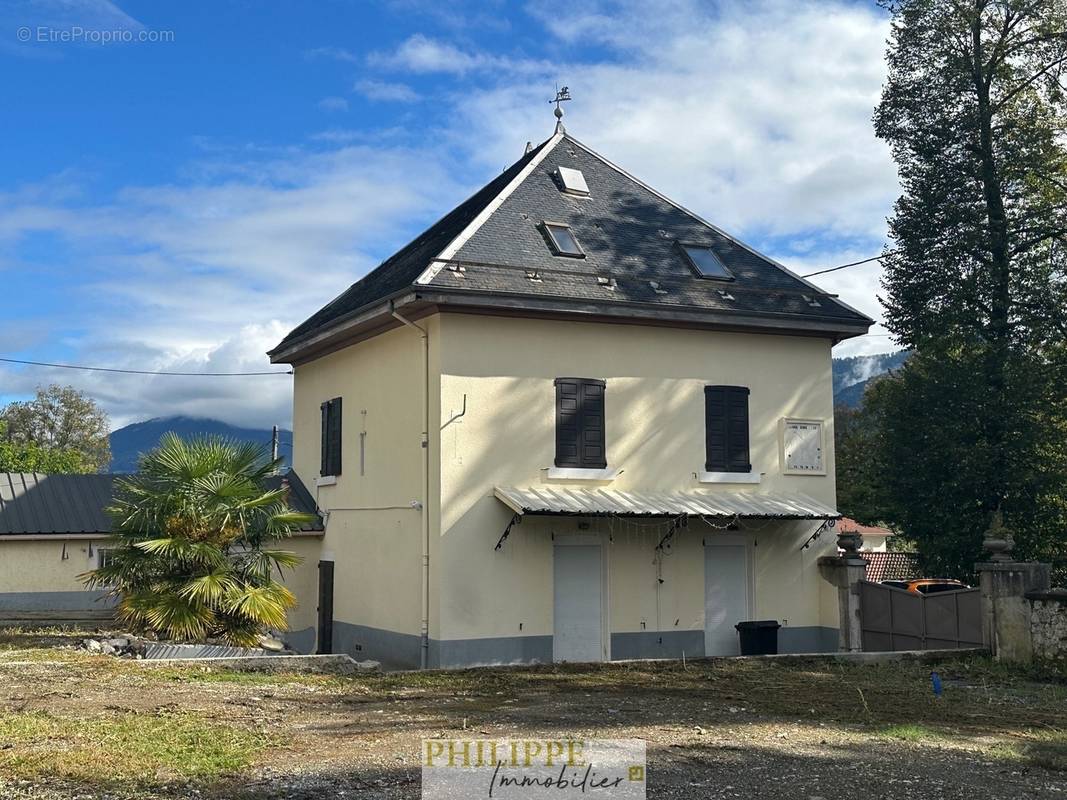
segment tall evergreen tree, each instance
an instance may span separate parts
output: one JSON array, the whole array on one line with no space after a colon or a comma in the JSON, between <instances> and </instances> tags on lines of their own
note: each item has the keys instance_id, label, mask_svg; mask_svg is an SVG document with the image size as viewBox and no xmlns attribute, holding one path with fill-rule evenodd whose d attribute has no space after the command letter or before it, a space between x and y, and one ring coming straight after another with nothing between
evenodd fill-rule
<instances>
[{"instance_id":1,"label":"tall evergreen tree","mask_svg":"<svg viewBox=\"0 0 1067 800\"><path fill-rule=\"evenodd\" d=\"M1002 509L1024 556L1048 556L1067 540L1064 512L1067 489L1067 92L1067 0L883 0L893 17L888 53L889 77L875 115L876 133L890 144L904 189L889 223L895 246L885 259L886 325L915 354L899 375L877 388L874 406L884 433L888 504L895 519L927 554L930 568L960 574L980 555L981 534L994 510Z\"/></svg>"}]
</instances>

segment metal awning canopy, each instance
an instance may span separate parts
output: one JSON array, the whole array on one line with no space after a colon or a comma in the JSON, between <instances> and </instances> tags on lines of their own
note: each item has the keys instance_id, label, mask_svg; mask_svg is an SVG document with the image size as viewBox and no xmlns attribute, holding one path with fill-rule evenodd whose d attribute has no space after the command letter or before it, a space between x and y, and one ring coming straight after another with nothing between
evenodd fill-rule
<instances>
[{"instance_id":1,"label":"metal awning canopy","mask_svg":"<svg viewBox=\"0 0 1067 800\"><path fill-rule=\"evenodd\" d=\"M840 518L841 514L834 508L801 494L789 495L772 493L703 491L693 490L672 492L650 491L624 491L602 488L539 487L522 489L507 487L494 487L494 495L517 515L628 516L659 517L676 517L682 515L737 519L828 520Z\"/></svg>"}]
</instances>

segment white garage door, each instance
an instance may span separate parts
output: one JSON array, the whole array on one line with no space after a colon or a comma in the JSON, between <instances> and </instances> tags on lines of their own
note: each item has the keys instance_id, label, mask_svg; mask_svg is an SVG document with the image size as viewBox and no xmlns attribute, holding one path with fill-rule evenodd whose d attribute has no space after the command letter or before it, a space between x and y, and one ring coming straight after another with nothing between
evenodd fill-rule
<instances>
[{"instance_id":1,"label":"white garage door","mask_svg":"<svg viewBox=\"0 0 1067 800\"><path fill-rule=\"evenodd\" d=\"M736 623L750 618L747 548L743 543L717 543L705 545L705 654L709 656L736 655L740 653L738 634L734 627Z\"/></svg>"},{"instance_id":2,"label":"white garage door","mask_svg":"<svg viewBox=\"0 0 1067 800\"><path fill-rule=\"evenodd\" d=\"M558 545L554 545L554 624L553 657L555 661L582 662L602 661L603 657L601 619L601 547L597 545Z\"/></svg>"}]
</instances>

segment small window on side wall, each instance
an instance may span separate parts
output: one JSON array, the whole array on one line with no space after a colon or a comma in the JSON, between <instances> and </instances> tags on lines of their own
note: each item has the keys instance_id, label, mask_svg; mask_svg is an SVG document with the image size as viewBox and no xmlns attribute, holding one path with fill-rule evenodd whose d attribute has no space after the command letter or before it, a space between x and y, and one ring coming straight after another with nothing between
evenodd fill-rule
<instances>
[{"instance_id":1,"label":"small window on side wall","mask_svg":"<svg viewBox=\"0 0 1067 800\"><path fill-rule=\"evenodd\" d=\"M603 380L583 378L557 378L555 382L556 394L556 447L555 466L560 467L603 469L607 467L605 440L605 384Z\"/></svg>"},{"instance_id":2,"label":"small window on side wall","mask_svg":"<svg viewBox=\"0 0 1067 800\"><path fill-rule=\"evenodd\" d=\"M736 386L705 386L706 439L706 471L711 472L729 472L746 473L751 472L749 445L749 388Z\"/></svg>"},{"instance_id":3,"label":"small window on side wall","mask_svg":"<svg viewBox=\"0 0 1067 800\"><path fill-rule=\"evenodd\" d=\"M570 227L562 223L544 222L542 228L552 248L555 255L576 258L584 258L585 254Z\"/></svg>"},{"instance_id":4,"label":"small window on side wall","mask_svg":"<svg viewBox=\"0 0 1067 800\"><path fill-rule=\"evenodd\" d=\"M341 474L342 458L341 459L342 441L341 419L342 415L342 400L338 397L322 403L321 407L320 476L336 476Z\"/></svg>"}]
</instances>

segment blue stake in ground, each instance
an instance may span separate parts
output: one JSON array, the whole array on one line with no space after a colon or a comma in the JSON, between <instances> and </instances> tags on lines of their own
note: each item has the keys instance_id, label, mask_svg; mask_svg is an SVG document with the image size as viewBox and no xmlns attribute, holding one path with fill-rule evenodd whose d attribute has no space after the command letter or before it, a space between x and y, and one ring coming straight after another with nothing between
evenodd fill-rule
<instances>
[{"instance_id":1,"label":"blue stake in ground","mask_svg":"<svg viewBox=\"0 0 1067 800\"><path fill-rule=\"evenodd\" d=\"M941 678L936 671L932 671L930 675L933 693L937 699L941 698L943 690Z\"/></svg>"}]
</instances>

